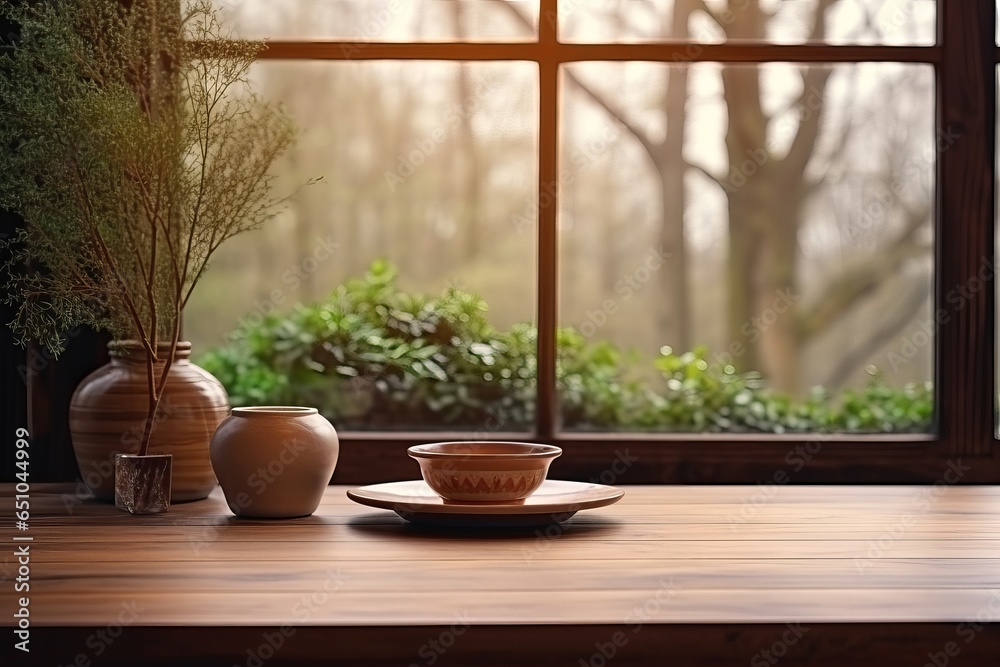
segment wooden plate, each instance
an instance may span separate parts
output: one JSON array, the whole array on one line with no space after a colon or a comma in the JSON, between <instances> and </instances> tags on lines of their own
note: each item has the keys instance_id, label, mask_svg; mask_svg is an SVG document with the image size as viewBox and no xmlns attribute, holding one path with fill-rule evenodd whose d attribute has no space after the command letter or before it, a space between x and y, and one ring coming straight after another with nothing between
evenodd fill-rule
<instances>
[{"instance_id":1,"label":"wooden plate","mask_svg":"<svg viewBox=\"0 0 1000 667\"><path fill-rule=\"evenodd\" d=\"M623 497L624 491L616 487L582 482L547 480L529 497L520 501L479 503L451 501L440 498L422 479L365 486L347 491L347 496L352 500L364 505L395 511L399 516L411 522L442 526L465 527L527 527L542 526L563 521L573 516L577 511L605 506L615 503Z\"/></svg>"}]
</instances>

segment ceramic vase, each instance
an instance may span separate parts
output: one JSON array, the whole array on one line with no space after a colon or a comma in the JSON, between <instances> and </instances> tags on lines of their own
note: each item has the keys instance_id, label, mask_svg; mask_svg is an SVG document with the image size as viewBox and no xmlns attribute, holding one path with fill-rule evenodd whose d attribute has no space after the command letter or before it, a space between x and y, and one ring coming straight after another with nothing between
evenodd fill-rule
<instances>
[{"instance_id":1,"label":"ceramic vase","mask_svg":"<svg viewBox=\"0 0 1000 667\"><path fill-rule=\"evenodd\" d=\"M98 500L109 502L115 501L115 456L120 453L138 454L148 407L148 390L145 352L138 341L113 341L108 345L110 362L83 379L71 398L70 415L71 438L82 480ZM209 456L209 444L216 428L229 412L228 397L220 382L204 370L190 362L191 346L190 342L180 342L177 346L154 424L148 454L172 454L171 503L206 498L217 484ZM160 375L170 348L169 344L160 344L157 349L160 360L154 366L155 378Z\"/></svg>"},{"instance_id":2,"label":"ceramic vase","mask_svg":"<svg viewBox=\"0 0 1000 667\"><path fill-rule=\"evenodd\" d=\"M290 518L310 515L316 511L334 471L339 453L339 441L335 429L315 408L263 406L234 408L231 415L218 428L211 442L211 461L230 508L237 516L263 518Z\"/></svg>"}]
</instances>

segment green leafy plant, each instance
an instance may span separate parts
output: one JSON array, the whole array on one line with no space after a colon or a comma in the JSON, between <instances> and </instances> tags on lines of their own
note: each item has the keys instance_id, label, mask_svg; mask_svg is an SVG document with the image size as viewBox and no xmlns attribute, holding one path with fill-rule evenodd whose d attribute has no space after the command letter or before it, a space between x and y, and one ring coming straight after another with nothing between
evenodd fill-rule
<instances>
[{"instance_id":1,"label":"green leafy plant","mask_svg":"<svg viewBox=\"0 0 1000 667\"><path fill-rule=\"evenodd\" d=\"M436 298L400 291L393 266L377 261L367 275L337 288L326 302L298 307L287 315L272 313L242 337L202 357L198 362L223 382L235 404L271 403L317 405L330 420L348 429L430 428L449 427L492 430L530 428L534 418L537 331L531 324L518 324L503 332L492 328L487 317L487 304L478 297L450 287ZM607 342L590 342L572 327L558 330L558 383L564 428L587 430L664 430L684 432L919 432L929 430L934 409L931 383L889 388L875 371L867 388L832 395L818 387L803 401L769 390L760 375L714 362L705 347L678 354L665 346L653 363L658 379L635 379L636 357Z\"/></svg>"},{"instance_id":2,"label":"green leafy plant","mask_svg":"<svg viewBox=\"0 0 1000 667\"><path fill-rule=\"evenodd\" d=\"M18 308L11 326L22 342L38 341L57 355L64 347L63 333L83 323L108 331L118 338L138 341L146 354L149 406L139 453L144 455L179 337L181 313L215 250L230 237L261 225L274 211L269 168L294 140L294 128L284 112L261 101L248 86L248 71L263 43L228 40L210 1L178 2L174 0L73 0L57 3L0 4L4 15L21 28L16 46L0 56L0 179L0 206L21 215L25 226L5 242L8 303Z\"/></svg>"}]
</instances>

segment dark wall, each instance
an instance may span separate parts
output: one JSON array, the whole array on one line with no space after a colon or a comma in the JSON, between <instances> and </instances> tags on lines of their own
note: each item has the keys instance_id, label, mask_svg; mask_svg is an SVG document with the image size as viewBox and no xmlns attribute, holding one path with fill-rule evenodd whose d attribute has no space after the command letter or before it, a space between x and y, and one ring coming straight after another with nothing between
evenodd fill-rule
<instances>
[{"instance_id":1,"label":"dark wall","mask_svg":"<svg viewBox=\"0 0 1000 667\"><path fill-rule=\"evenodd\" d=\"M0 303L0 450L3 454L0 460L0 477L5 481L12 481L15 470L13 453L16 428L27 427L26 388L17 371L18 367L25 364L25 351L15 346L10 330L6 325L12 319L13 309L5 303ZM15 217L0 209L0 237L7 237L14 231L18 222ZM0 34L5 44L9 43L13 32L13 26L0 16ZM0 293L0 297L6 296Z\"/></svg>"},{"instance_id":2,"label":"dark wall","mask_svg":"<svg viewBox=\"0 0 1000 667\"><path fill-rule=\"evenodd\" d=\"M25 366L25 351L14 344L13 338L7 323L13 318L13 308L5 304L0 304L0 450L3 454L0 466L3 481L13 481L15 469L14 448L15 433L17 428L27 426L26 387L21 378L17 368ZM0 236L7 236L14 230L16 222L15 217L0 210Z\"/></svg>"},{"instance_id":3,"label":"dark wall","mask_svg":"<svg viewBox=\"0 0 1000 667\"><path fill-rule=\"evenodd\" d=\"M29 428L31 441L28 471L30 482L75 480L78 472L68 430L68 407L73 390L85 375L106 361L105 345L107 338L90 330L81 330L69 338L67 351L56 362L45 349L30 347L26 350L16 345L8 325L16 311L16 304L0 303L0 481L14 481L17 471L14 451L17 428ZM20 224L20 219L8 212L0 210L0 236L10 236ZM5 48L16 40L16 28L0 16L0 39ZM0 289L0 302L6 302L6 293ZM0 287L6 283L6 275L0 275Z\"/></svg>"},{"instance_id":4,"label":"dark wall","mask_svg":"<svg viewBox=\"0 0 1000 667\"><path fill-rule=\"evenodd\" d=\"M28 428L31 441L29 464L30 482L74 480L78 473L69 433L68 417L69 405L75 387L88 373L106 362L107 336L82 327L69 336L66 350L56 361L46 349L31 345L26 349L17 346L8 324L14 317L16 306L3 303L0 307L0 435L0 481L13 481L16 471L14 453L15 432L19 428ZM0 210L0 234L11 234L20 222L15 216Z\"/></svg>"}]
</instances>

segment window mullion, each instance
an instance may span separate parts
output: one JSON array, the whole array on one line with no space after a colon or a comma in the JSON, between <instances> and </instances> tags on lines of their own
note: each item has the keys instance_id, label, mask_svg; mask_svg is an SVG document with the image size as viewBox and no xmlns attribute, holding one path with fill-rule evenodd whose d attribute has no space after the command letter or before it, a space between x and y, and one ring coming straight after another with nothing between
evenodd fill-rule
<instances>
[{"instance_id":1,"label":"window mullion","mask_svg":"<svg viewBox=\"0 0 1000 667\"><path fill-rule=\"evenodd\" d=\"M537 436L542 439L552 439L557 428L558 408L556 377L556 334L558 303L557 268L558 154L558 91L557 0L541 0L539 27L538 63L539 67L539 135L537 241Z\"/></svg>"}]
</instances>

